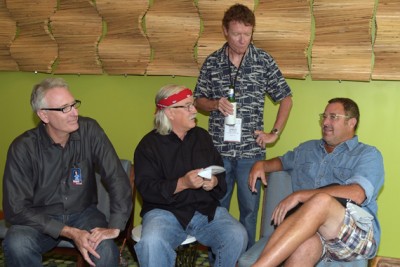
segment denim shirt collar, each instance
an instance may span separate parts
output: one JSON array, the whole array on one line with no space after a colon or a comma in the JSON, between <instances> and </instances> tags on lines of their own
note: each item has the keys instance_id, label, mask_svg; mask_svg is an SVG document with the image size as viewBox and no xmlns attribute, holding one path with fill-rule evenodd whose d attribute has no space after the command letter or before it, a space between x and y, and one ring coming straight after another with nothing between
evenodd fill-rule
<instances>
[{"instance_id":1,"label":"denim shirt collar","mask_svg":"<svg viewBox=\"0 0 400 267\"><path fill-rule=\"evenodd\" d=\"M358 136L354 134L353 138L347 140L343 142L334 148L333 153L337 151L342 151L347 149L347 150L351 151L356 148L359 142L358 141ZM322 139L320 141L320 146L324 151L326 142Z\"/></svg>"}]
</instances>

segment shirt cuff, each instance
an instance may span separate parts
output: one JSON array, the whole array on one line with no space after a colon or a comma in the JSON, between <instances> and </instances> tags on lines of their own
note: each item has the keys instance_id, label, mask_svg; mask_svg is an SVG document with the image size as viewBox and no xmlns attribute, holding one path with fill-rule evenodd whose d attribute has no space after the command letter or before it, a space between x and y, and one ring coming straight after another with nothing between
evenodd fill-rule
<instances>
[{"instance_id":1,"label":"shirt cuff","mask_svg":"<svg viewBox=\"0 0 400 267\"><path fill-rule=\"evenodd\" d=\"M118 229L122 231L125 229L127 223L126 216L125 216L122 214L115 214L110 217L108 227L110 229Z\"/></svg>"},{"instance_id":2,"label":"shirt cuff","mask_svg":"<svg viewBox=\"0 0 400 267\"><path fill-rule=\"evenodd\" d=\"M52 220L45 226L44 231L44 233L47 234L56 239L57 238L59 237L62 230L65 225L63 223L56 220Z\"/></svg>"}]
</instances>

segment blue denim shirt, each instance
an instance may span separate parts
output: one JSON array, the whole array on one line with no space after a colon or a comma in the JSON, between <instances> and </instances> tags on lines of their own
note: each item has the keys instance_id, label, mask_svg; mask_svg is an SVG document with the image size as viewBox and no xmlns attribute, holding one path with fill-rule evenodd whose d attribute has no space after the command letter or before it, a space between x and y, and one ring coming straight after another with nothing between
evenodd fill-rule
<instances>
[{"instance_id":1,"label":"blue denim shirt","mask_svg":"<svg viewBox=\"0 0 400 267\"><path fill-rule=\"evenodd\" d=\"M365 190L366 198L361 207L374 216L373 224L374 230L374 236L378 246L379 245L381 232L379 223L377 217L377 196L384 182L384 174L383 159L381 154L377 148L362 143L358 141L358 137L354 136L353 138L341 144L335 148L333 152L327 153L324 147L325 142L322 140L312 140L301 144L292 151L288 152L280 158L283 165L283 169L287 171L291 174L293 191L313 189L335 183L346 185L351 184L358 184Z\"/></svg>"}]
</instances>

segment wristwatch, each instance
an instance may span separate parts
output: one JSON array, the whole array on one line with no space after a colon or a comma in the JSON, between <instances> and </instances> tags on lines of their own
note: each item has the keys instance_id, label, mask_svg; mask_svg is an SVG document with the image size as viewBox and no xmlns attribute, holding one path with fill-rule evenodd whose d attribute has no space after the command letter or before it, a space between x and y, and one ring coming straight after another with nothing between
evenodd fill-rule
<instances>
[{"instance_id":1,"label":"wristwatch","mask_svg":"<svg viewBox=\"0 0 400 267\"><path fill-rule=\"evenodd\" d=\"M279 136L279 132L280 133L278 129L277 128L273 128L275 129L272 129L270 133L274 134Z\"/></svg>"}]
</instances>

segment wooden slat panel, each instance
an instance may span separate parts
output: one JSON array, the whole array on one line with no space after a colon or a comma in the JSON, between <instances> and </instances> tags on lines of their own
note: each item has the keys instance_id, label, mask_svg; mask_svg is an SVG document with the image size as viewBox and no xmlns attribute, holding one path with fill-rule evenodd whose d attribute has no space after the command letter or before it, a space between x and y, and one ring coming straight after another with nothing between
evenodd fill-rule
<instances>
[{"instance_id":1,"label":"wooden slat panel","mask_svg":"<svg viewBox=\"0 0 400 267\"><path fill-rule=\"evenodd\" d=\"M57 57L57 45L52 36L48 27L48 19L55 10L57 5L57 0L41 1L7 0L7 7L14 20L16 20L18 28L18 36L12 43L10 47L11 56L14 58L18 65L20 70L25 71L34 71L51 73L52 65Z\"/></svg>"},{"instance_id":2,"label":"wooden slat panel","mask_svg":"<svg viewBox=\"0 0 400 267\"><path fill-rule=\"evenodd\" d=\"M90 0L61 0L59 8L55 14L51 18L51 24L52 32L59 46L59 58L57 66L54 73L74 74L102 74L101 64L98 58L97 49L97 45L102 33L102 20L97 11Z\"/></svg>"},{"instance_id":3,"label":"wooden slat panel","mask_svg":"<svg viewBox=\"0 0 400 267\"><path fill-rule=\"evenodd\" d=\"M254 41L255 45L265 50L273 56L283 74L287 78L291 78L304 79L309 73L307 57L307 52L311 36L311 24L310 3L306 0L300 0L296 1L290 0L260 0L259 4L255 13L257 19L256 28L254 35Z\"/></svg>"},{"instance_id":4,"label":"wooden slat panel","mask_svg":"<svg viewBox=\"0 0 400 267\"><path fill-rule=\"evenodd\" d=\"M193 76L197 76L199 71L194 56L194 47L198 38L200 29L200 19L196 8L193 1L187 0L154 0L153 6L149 10L146 15L146 23L147 35L154 54L153 59L150 63L147 70L147 74L154 75L170 75Z\"/></svg>"},{"instance_id":5,"label":"wooden slat panel","mask_svg":"<svg viewBox=\"0 0 400 267\"><path fill-rule=\"evenodd\" d=\"M366 81L370 80L372 61L371 28L372 18L374 10L375 0L314 0L315 34L315 39L312 49L312 78L315 80L353 80Z\"/></svg>"},{"instance_id":6,"label":"wooden slat panel","mask_svg":"<svg viewBox=\"0 0 400 267\"><path fill-rule=\"evenodd\" d=\"M16 23L10 15L8 10L5 5L5 0L0 0L0 71L18 71L18 66L15 60L11 57L10 50L10 46L16 34Z\"/></svg>"},{"instance_id":7,"label":"wooden slat panel","mask_svg":"<svg viewBox=\"0 0 400 267\"><path fill-rule=\"evenodd\" d=\"M372 75L372 79L383 80L400 80L400 0L380 0L378 6L376 16L377 29L376 34L376 40L374 45L375 61L374 67Z\"/></svg>"},{"instance_id":8,"label":"wooden slat panel","mask_svg":"<svg viewBox=\"0 0 400 267\"><path fill-rule=\"evenodd\" d=\"M143 33L141 25L142 19L148 8L148 0L120 0L116 1L102 0L96 0L97 9L107 24L107 34L101 41L98 47L98 51L104 70L110 74L145 74L146 69L149 62L151 53L149 44L147 39Z\"/></svg>"}]
</instances>

